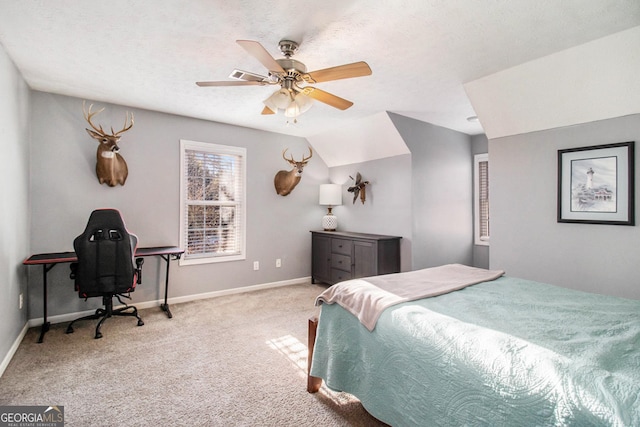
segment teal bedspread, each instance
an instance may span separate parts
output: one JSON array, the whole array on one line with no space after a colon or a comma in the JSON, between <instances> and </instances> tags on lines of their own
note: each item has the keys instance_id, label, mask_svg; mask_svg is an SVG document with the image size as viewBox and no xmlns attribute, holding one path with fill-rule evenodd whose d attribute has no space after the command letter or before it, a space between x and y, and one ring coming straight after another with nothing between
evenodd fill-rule
<instances>
[{"instance_id":1,"label":"teal bedspread","mask_svg":"<svg viewBox=\"0 0 640 427\"><path fill-rule=\"evenodd\" d=\"M395 426L640 426L640 301L579 292L541 283L506 277L440 296L401 304L385 309L373 332L369 332L355 317L336 304L322 304L313 358L311 374L324 379L329 388L354 394L374 417Z\"/></svg>"}]
</instances>

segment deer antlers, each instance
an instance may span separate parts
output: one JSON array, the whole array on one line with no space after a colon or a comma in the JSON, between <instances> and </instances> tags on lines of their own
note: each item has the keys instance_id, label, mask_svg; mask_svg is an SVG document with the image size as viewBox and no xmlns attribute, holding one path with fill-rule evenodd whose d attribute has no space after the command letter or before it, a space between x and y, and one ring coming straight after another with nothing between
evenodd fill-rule
<instances>
[{"instance_id":1,"label":"deer antlers","mask_svg":"<svg viewBox=\"0 0 640 427\"><path fill-rule=\"evenodd\" d=\"M310 154L308 157L304 157L298 162L294 160L293 155L292 153L290 157L290 158L285 157L285 153L287 152L288 148L287 148L282 152L282 156L284 160L293 165L295 165L298 163L306 163L312 156L313 154L312 149L309 145L309 150Z\"/></svg>"},{"instance_id":2,"label":"deer antlers","mask_svg":"<svg viewBox=\"0 0 640 427\"><path fill-rule=\"evenodd\" d=\"M128 112L126 112L125 122L123 128L119 132L114 132L113 127L111 127L111 135L108 135L103 129L100 124L98 128L92 123L91 119L96 115L104 111L104 107L99 110L95 112L91 111L94 104L90 104L88 112L86 111L85 102L83 100L83 108L84 118L93 129L102 136L106 136L119 137L123 133L131 129L134 123L134 116L132 112L130 117ZM127 127L127 124L130 120L130 123Z\"/></svg>"}]
</instances>

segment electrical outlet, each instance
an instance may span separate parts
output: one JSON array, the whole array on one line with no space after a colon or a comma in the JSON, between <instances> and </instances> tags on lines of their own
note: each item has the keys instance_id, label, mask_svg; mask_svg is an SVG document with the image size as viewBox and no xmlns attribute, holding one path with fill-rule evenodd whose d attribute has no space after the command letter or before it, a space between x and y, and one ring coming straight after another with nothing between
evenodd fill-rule
<instances>
[{"instance_id":1,"label":"electrical outlet","mask_svg":"<svg viewBox=\"0 0 640 427\"><path fill-rule=\"evenodd\" d=\"M276 259L276 268L280 268L281 266L281 259L277 258L279 259Z\"/></svg>"},{"instance_id":2,"label":"electrical outlet","mask_svg":"<svg viewBox=\"0 0 640 427\"><path fill-rule=\"evenodd\" d=\"M259 270L259 261L254 261L253 266L254 271L255 271Z\"/></svg>"},{"instance_id":3,"label":"electrical outlet","mask_svg":"<svg viewBox=\"0 0 640 427\"><path fill-rule=\"evenodd\" d=\"M20 293L19 298L19 309L21 310L23 307L23 302L24 304L23 298L24 300L23 295L23 293Z\"/></svg>"}]
</instances>

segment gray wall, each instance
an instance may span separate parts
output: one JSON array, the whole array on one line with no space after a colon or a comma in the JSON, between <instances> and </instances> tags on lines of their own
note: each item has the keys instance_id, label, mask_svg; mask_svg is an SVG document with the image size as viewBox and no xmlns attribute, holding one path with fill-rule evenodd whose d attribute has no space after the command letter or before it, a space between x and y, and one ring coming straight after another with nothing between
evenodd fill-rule
<instances>
[{"instance_id":1,"label":"gray wall","mask_svg":"<svg viewBox=\"0 0 640 427\"><path fill-rule=\"evenodd\" d=\"M4 359L19 336L27 321L26 290L26 274L22 262L29 254L29 126L29 89L0 44L0 144L2 148L3 164L0 168L0 177L2 184L0 210L0 233L2 241L0 264L0 375L4 369ZM19 311L19 296L22 292L25 297L25 306Z\"/></svg>"},{"instance_id":2,"label":"gray wall","mask_svg":"<svg viewBox=\"0 0 640 427\"><path fill-rule=\"evenodd\" d=\"M280 155L285 147L297 158L308 152L305 139L154 112L134 109L135 126L123 135L120 146L129 167L129 175L126 185L112 188L99 184L95 175L95 155L97 144L85 131L87 125L82 116L82 100L48 93L32 92L31 218L31 251L35 253L71 250L74 237L81 233L92 209L112 206L122 212L128 228L139 236L139 246L179 245L179 140L183 139L247 147L247 259L243 261L185 266L172 262L169 297L193 295L247 286L304 278L310 275L310 236L308 230L316 228L321 214L318 204L318 186L328 178L328 168L317 155L307 165L300 183L290 195L284 197L276 195L272 178L279 169L291 169ZM67 265L58 265L50 273L49 315L77 312L97 306L101 301L81 301L74 292ZM162 297L157 284L164 278L164 264L155 259L146 259L144 270L144 283L132 294L134 302L158 300ZM29 271L29 318L42 317L41 270L33 267ZM95 107L107 107L94 121L105 126L121 126L127 107L97 103ZM253 261L260 261L260 271L253 271ZM282 268L275 268L276 257L282 259Z\"/></svg>"},{"instance_id":3,"label":"gray wall","mask_svg":"<svg viewBox=\"0 0 640 427\"><path fill-rule=\"evenodd\" d=\"M411 270L412 219L411 206L411 155L402 155L389 158L330 168L329 173L331 183L343 184L343 205L337 207L333 210L338 219L338 230L399 236L403 237L401 244L401 271ZM349 177L355 177L359 171L364 179L371 182L366 188L366 200L363 205L359 198L353 204L353 194L347 192L347 188L354 183Z\"/></svg>"},{"instance_id":4,"label":"gray wall","mask_svg":"<svg viewBox=\"0 0 640 427\"><path fill-rule=\"evenodd\" d=\"M468 135L391 113L389 115L411 152L412 244L412 269L419 269L451 263L473 264L472 245L473 241L472 192L472 172L473 158L471 154L470 139ZM407 183L398 183L397 191L401 191L399 187Z\"/></svg>"},{"instance_id":5,"label":"gray wall","mask_svg":"<svg viewBox=\"0 0 640 427\"><path fill-rule=\"evenodd\" d=\"M490 246L486 245L479 245L473 244L473 265L477 267L489 269L490 261ZM471 137L471 153L472 155L488 153L488 140L485 134L480 135L475 135ZM473 205L473 211L475 216L475 201ZM474 181L471 185L475 185Z\"/></svg>"},{"instance_id":6,"label":"gray wall","mask_svg":"<svg viewBox=\"0 0 640 427\"><path fill-rule=\"evenodd\" d=\"M640 227L561 223L556 222L557 168L557 150L561 149L629 141L640 141L640 114L540 132L489 140L491 197L491 241L490 268L504 268L508 275L526 278L581 290L640 299L639 273L640 259ZM636 147L636 171L640 149ZM636 188L640 188L638 184L640 174L636 173Z\"/></svg>"},{"instance_id":7,"label":"gray wall","mask_svg":"<svg viewBox=\"0 0 640 427\"><path fill-rule=\"evenodd\" d=\"M450 263L473 265L473 219L472 215L473 197L472 175L473 161L471 146L471 138L467 135L395 114L388 113L412 154L344 166L330 168L330 181L344 186L343 205L334 209L341 230L402 236L401 256L402 270L407 271ZM371 183L367 190L367 202L363 205L359 200L352 204L352 195L345 190L353 182L348 176L354 176L358 172ZM485 137L484 144L485 151L487 144ZM481 149L483 141L477 144Z\"/></svg>"},{"instance_id":8,"label":"gray wall","mask_svg":"<svg viewBox=\"0 0 640 427\"><path fill-rule=\"evenodd\" d=\"M273 177L277 170L289 168L280 155L287 146L296 158L307 152L307 142L303 139L211 122L135 109L135 126L121 138L121 152L129 164L129 178L125 186L112 188L99 184L95 176L95 154L97 142L86 134L81 99L28 90L13 66L4 66L0 82L14 91L15 96L3 98L1 113L10 133L2 142L9 145L10 169L2 169L15 184L2 194L14 209L2 211L7 220L2 222L7 272L3 316L14 315L15 319L2 322L3 342L14 341L27 320L42 317L42 270L38 267L23 267L20 262L30 253L72 250L72 239L81 232L91 210L102 207L113 207L122 211L128 227L139 236L141 246L179 245L179 140L183 139L247 147L248 169L247 260L241 261L180 267L172 262L170 297L190 296L246 286L307 278L310 273L310 230L319 228L324 209L318 205L318 185L330 180L345 185L344 204L336 209L341 229L402 236L402 271L454 262L472 264L472 229L471 152L469 136L401 116L390 115L411 150L411 154L336 168L330 171L318 155L310 162L298 187L287 197L278 196L273 189ZM68 275L68 265L55 266L49 273L49 316L56 316L95 308L101 301L78 299ZM162 297L159 285L164 279L164 262L147 258L143 285L133 294L134 302L154 301ZM351 182L348 176L360 171L371 182L366 204L352 204L346 188ZM107 107L95 120L105 126L120 126L128 109L124 106L97 103L96 107ZM27 292L28 312L15 313L19 291ZM282 268L275 268L275 258L282 258ZM260 271L253 271L253 261L260 261Z\"/></svg>"}]
</instances>

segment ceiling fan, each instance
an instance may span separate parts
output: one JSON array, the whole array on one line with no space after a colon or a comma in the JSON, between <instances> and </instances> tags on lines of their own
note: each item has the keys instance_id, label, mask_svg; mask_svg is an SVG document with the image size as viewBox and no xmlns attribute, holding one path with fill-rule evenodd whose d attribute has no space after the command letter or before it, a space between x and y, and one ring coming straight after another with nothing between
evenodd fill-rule
<instances>
[{"instance_id":1,"label":"ceiling fan","mask_svg":"<svg viewBox=\"0 0 640 427\"><path fill-rule=\"evenodd\" d=\"M197 86L205 87L228 86L277 85L282 87L264 101L265 106L261 114L275 114L279 110L284 110L286 117L296 117L310 108L313 99L344 111L352 106L352 102L312 86L306 85L342 79L371 75L372 71L366 62L362 61L309 72L303 63L290 57L298 50L298 43L290 40L280 40L279 48L285 58L275 60L259 42L248 40L237 40L237 43L264 65L268 71L268 76L262 75L240 70L234 70L229 76L237 81L214 81L196 82Z\"/></svg>"}]
</instances>

